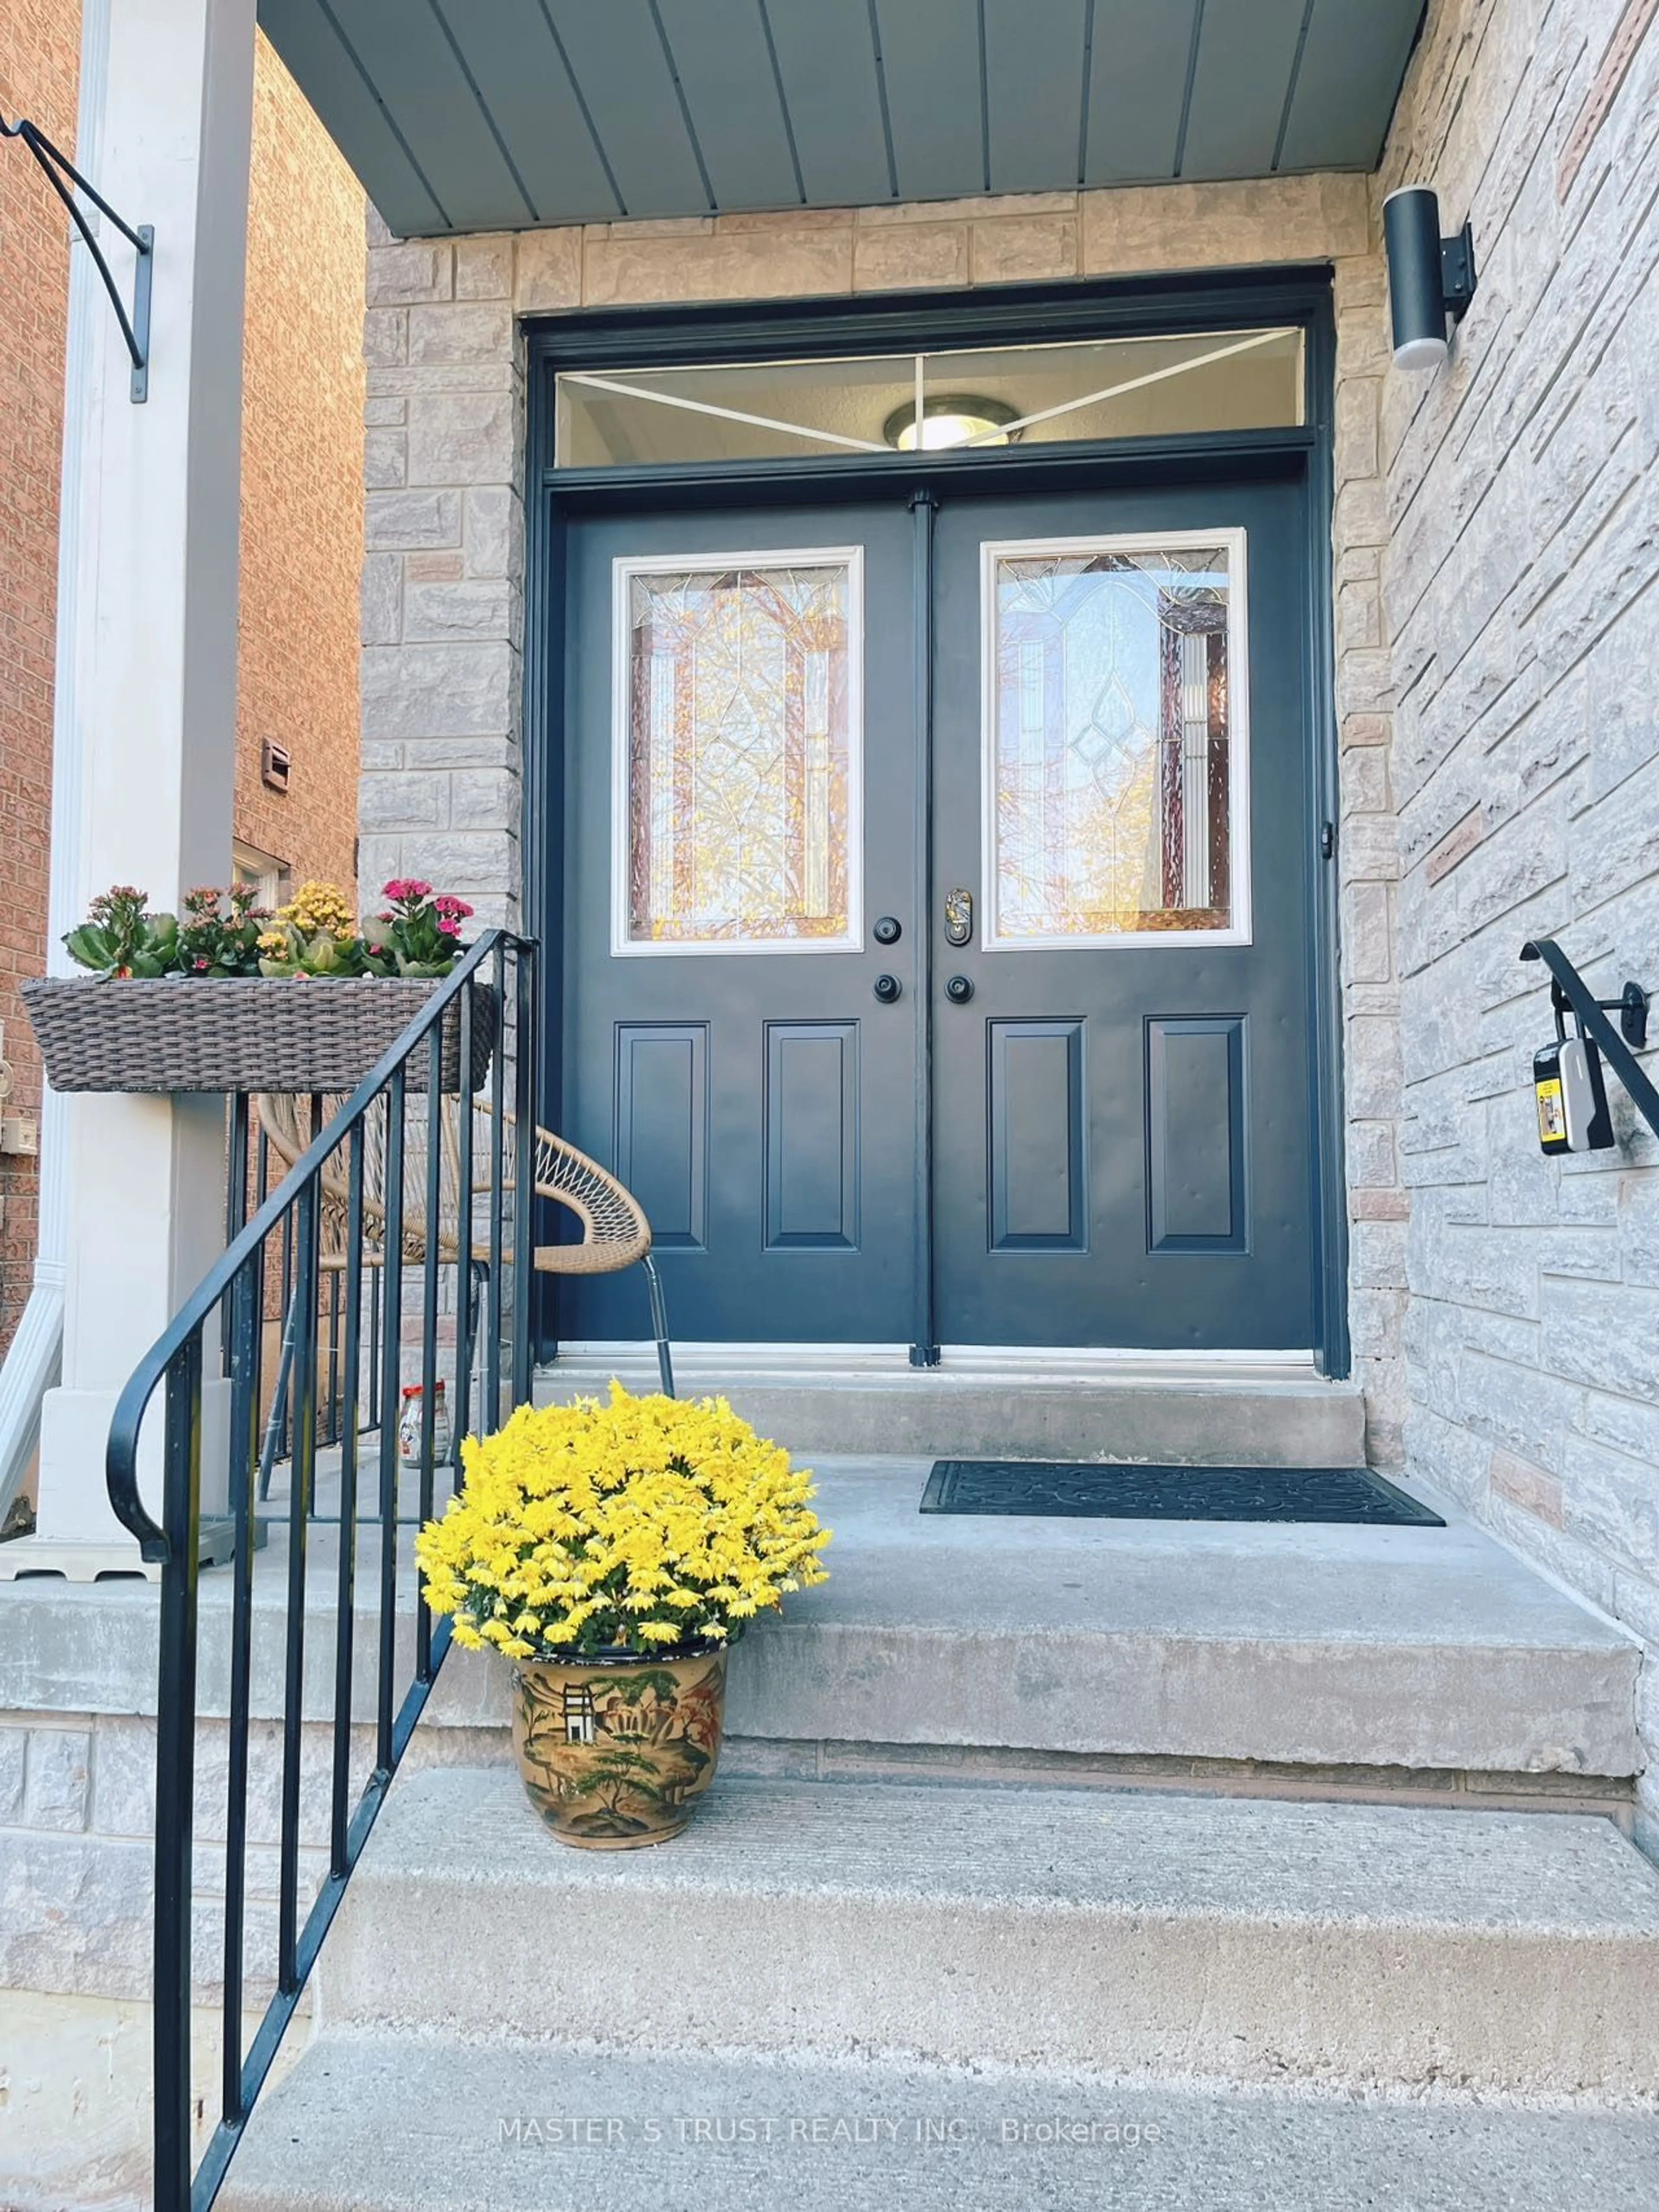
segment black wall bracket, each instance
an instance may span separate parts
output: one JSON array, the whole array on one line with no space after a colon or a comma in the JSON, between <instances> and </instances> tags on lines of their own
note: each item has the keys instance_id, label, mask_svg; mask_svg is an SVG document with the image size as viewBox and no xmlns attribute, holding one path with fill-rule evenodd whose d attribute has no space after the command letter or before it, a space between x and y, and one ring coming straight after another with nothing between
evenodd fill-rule
<instances>
[{"instance_id":1,"label":"black wall bracket","mask_svg":"<svg viewBox=\"0 0 1659 2212\"><path fill-rule=\"evenodd\" d=\"M1476 281L1472 222L1466 221L1460 231L1441 241L1442 283L1446 308L1454 323L1460 323L1473 301Z\"/></svg>"},{"instance_id":2,"label":"black wall bracket","mask_svg":"<svg viewBox=\"0 0 1659 2212\"><path fill-rule=\"evenodd\" d=\"M0 137L17 138L26 146L69 212L97 268L117 317L132 363L129 398L137 404L147 399L154 232L152 225L129 226L39 128L26 118L9 125L0 114ZM131 310L130 313L95 235L70 186L82 192L134 248L136 258Z\"/></svg>"},{"instance_id":3,"label":"black wall bracket","mask_svg":"<svg viewBox=\"0 0 1659 2212\"><path fill-rule=\"evenodd\" d=\"M1618 1000L1601 1000L1594 997L1580 973L1553 939L1542 939L1524 943L1520 956L1523 961L1541 961L1552 977L1551 996L1559 1035L1563 1032L1565 1013L1573 1012L1583 1033L1593 1040L1655 1134L1659 1137L1659 1093L1632 1054L1648 1045L1649 994L1637 981L1626 981ZM1606 1018L1609 1011L1619 1012L1619 1030Z\"/></svg>"}]
</instances>

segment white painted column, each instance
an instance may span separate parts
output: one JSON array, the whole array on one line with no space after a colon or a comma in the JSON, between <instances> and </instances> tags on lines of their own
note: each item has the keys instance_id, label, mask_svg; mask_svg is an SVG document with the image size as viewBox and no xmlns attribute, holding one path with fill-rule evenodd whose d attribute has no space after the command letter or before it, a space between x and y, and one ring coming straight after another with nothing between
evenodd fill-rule
<instances>
[{"instance_id":1,"label":"white painted column","mask_svg":"<svg viewBox=\"0 0 1659 2212\"><path fill-rule=\"evenodd\" d=\"M75 586L60 599L59 665L72 670L70 711L59 719L56 744L74 748L80 775L58 777L57 801L79 804L79 823L54 820L54 836L79 845L78 910L112 882L141 885L155 906L173 908L191 884L228 881L234 775L244 270L252 125L255 0L109 0L83 19L83 77L99 90L92 179L128 222L155 227L149 399L130 404L128 356L106 301L91 299L86 344L70 349L65 416L82 428L84 460L78 507L63 516L60 565ZM77 1096L66 1115L69 1195L62 1383L42 1409L39 1547L135 1549L113 1520L104 1495L104 1452L119 1389L222 1247L223 1101ZM130 284L132 254L106 225L100 242L123 284ZM147 1459L160 1452L160 1407L146 1433Z\"/></svg>"},{"instance_id":2,"label":"white painted column","mask_svg":"<svg viewBox=\"0 0 1659 2212\"><path fill-rule=\"evenodd\" d=\"M30 1294L0 1370L0 1514L9 1506L32 1466L39 1443L42 1401L60 1378L67 1235L68 1101L43 1087L36 1248ZM85 482L85 422L72 416L63 423L57 580L51 843L47 923L47 964L53 973L70 969L60 939L80 918L81 761L66 734L74 728L75 665L70 646L79 584L78 526ZM98 129L104 106L101 63L106 58L108 0L83 0L75 157L83 174L98 171ZM66 343L66 386L85 382L83 360L97 312L108 312L94 266L77 236L71 231Z\"/></svg>"}]
</instances>

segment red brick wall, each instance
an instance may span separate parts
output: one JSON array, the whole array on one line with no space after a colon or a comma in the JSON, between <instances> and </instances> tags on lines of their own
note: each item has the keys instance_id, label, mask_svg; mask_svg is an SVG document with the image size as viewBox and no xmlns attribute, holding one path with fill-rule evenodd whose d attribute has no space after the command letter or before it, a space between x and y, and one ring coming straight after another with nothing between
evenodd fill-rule
<instances>
[{"instance_id":1,"label":"red brick wall","mask_svg":"<svg viewBox=\"0 0 1659 2212\"><path fill-rule=\"evenodd\" d=\"M357 768L357 635L361 536L364 204L361 190L263 37L259 40L250 210L243 453L241 590L235 834L290 864L296 878L320 874L351 888ZM39 1114L40 1069L15 984L41 969L45 956L57 522L67 277L66 219L31 160L15 142L0 142L0 1017L15 1084L9 1109ZM72 155L78 59L79 0L0 0L0 112L29 116ZM33 1161L0 1157L0 1352L9 1342L28 1290L34 1249L37 1176ZM289 796L278 797L259 783L261 738L286 745L294 762Z\"/></svg>"},{"instance_id":2,"label":"red brick wall","mask_svg":"<svg viewBox=\"0 0 1659 2212\"><path fill-rule=\"evenodd\" d=\"M365 207L361 188L262 34L256 76L246 318L236 835L290 864L295 882L316 875L353 890L358 754L359 583L362 561ZM291 754L290 788L280 796L260 782L261 740L272 739Z\"/></svg>"}]
</instances>

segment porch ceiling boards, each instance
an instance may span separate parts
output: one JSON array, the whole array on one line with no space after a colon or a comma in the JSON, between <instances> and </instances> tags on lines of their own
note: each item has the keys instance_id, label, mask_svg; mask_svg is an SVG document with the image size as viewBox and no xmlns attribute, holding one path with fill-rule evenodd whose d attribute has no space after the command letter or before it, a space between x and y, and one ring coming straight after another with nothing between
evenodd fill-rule
<instances>
[{"instance_id":1,"label":"porch ceiling boards","mask_svg":"<svg viewBox=\"0 0 1659 2212\"><path fill-rule=\"evenodd\" d=\"M259 21L395 233L416 235L640 217L858 205L1170 180L1237 179L1375 165L1421 16L1425 0L258 0Z\"/></svg>"}]
</instances>

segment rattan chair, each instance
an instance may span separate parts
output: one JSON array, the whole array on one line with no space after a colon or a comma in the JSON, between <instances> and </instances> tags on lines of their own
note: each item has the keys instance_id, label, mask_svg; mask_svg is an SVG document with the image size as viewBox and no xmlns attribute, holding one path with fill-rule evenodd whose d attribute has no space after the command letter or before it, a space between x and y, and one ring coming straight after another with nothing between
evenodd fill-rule
<instances>
[{"instance_id":1,"label":"rattan chair","mask_svg":"<svg viewBox=\"0 0 1659 2212\"><path fill-rule=\"evenodd\" d=\"M568 1142L539 1126L535 1133L534 1188L537 1198L558 1204L582 1224L580 1241L534 1245L532 1261L537 1272L574 1275L616 1273L638 1263L645 1273L662 1391L672 1397L674 1387L664 1296L652 1253L651 1224L636 1199L616 1177ZM458 1262L462 1249L460 1101L449 1096L441 1100L437 1249L441 1261ZM427 1117L423 1108L408 1116L405 1135L401 1250L405 1265L424 1262L428 1243ZM364 1126L362 1264L383 1266L386 1214L384 1116L371 1114ZM331 1157L322 1173L320 1267L326 1271L343 1270L348 1261L349 1152L343 1146ZM255 1101L258 1124L286 1172L311 1141L310 1102L289 1094L260 1094ZM471 1178L473 1206L490 1196L494 1149L490 1103L474 1098ZM511 1139L514 1120L503 1115L502 1193L509 1196L515 1188L516 1148ZM490 1244L475 1221L471 1226L469 1260L475 1267L489 1265ZM324 1099L324 1121L343 1100ZM501 1257L511 1265L510 1248Z\"/></svg>"}]
</instances>

